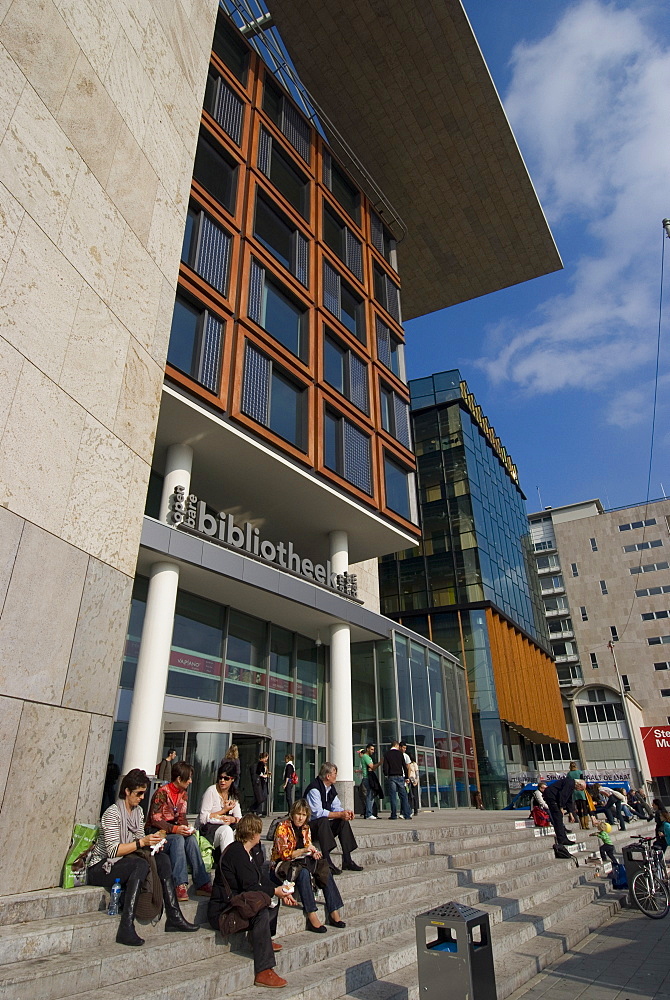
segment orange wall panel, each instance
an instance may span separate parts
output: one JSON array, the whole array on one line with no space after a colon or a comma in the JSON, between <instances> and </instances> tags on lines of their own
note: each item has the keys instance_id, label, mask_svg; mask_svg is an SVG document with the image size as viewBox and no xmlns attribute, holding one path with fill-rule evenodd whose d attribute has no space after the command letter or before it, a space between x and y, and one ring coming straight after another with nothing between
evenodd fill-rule
<instances>
[{"instance_id":1,"label":"orange wall panel","mask_svg":"<svg viewBox=\"0 0 670 1000\"><path fill-rule=\"evenodd\" d=\"M529 735L540 737L545 741L556 740L567 741L567 734L561 696L554 664L551 658L506 620L488 607L486 615L500 717L512 726Z\"/></svg>"}]
</instances>

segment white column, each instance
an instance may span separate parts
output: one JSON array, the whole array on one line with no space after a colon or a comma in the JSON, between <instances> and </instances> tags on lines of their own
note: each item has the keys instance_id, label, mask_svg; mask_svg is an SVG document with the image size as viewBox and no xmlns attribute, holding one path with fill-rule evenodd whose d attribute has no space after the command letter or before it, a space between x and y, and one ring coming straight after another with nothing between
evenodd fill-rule
<instances>
[{"instance_id":1,"label":"white column","mask_svg":"<svg viewBox=\"0 0 670 1000\"><path fill-rule=\"evenodd\" d=\"M168 515L170 508L170 499L176 486L182 485L188 494L190 483L193 455L193 451L190 446L182 444L174 444L168 447L167 454L162 496L159 516L161 521L168 522Z\"/></svg>"},{"instance_id":2,"label":"white column","mask_svg":"<svg viewBox=\"0 0 670 1000\"><path fill-rule=\"evenodd\" d=\"M347 809L353 809L352 713L350 627L343 622L330 626L330 682L329 759L338 766L337 788L341 800ZM339 574L348 571L348 536L346 531L336 530L330 533L330 559L333 572Z\"/></svg>"},{"instance_id":3,"label":"white column","mask_svg":"<svg viewBox=\"0 0 670 1000\"><path fill-rule=\"evenodd\" d=\"M167 683L176 602L179 580L179 565L163 560L154 564L151 568L145 616L140 645L122 774L133 768L142 768L149 774L153 774L162 749L163 709ZM182 486L189 493L193 452L189 445L175 444L168 447L160 512L160 520L167 521L169 501L177 484Z\"/></svg>"},{"instance_id":4,"label":"white column","mask_svg":"<svg viewBox=\"0 0 670 1000\"><path fill-rule=\"evenodd\" d=\"M168 562L158 562L152 566L148 590L146 609L141 639L122 774L126 774L131 768L142 768L149 774L154 774L162 744L162 722L179 577L179 568L177 564Z\"/></svg>"}]
</instances>

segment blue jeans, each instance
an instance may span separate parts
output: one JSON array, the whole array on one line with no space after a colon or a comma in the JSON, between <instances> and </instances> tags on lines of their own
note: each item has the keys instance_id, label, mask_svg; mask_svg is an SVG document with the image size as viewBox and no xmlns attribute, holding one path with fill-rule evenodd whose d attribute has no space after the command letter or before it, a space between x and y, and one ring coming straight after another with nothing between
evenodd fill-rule
<instances>
[{"instance_id":1,"label":"blue jeans","mask_svg":"<svg viewBox=\"0 0 670 1000\"><path fill-rule=\"evenodd\" d=\"M204 866L195 835L185 836L177 834L168 834L165 849L171 861L173 878L176 885L187 884L188 880L187 862L191 864L193 884L198 888L210 881Z\"/></svg>"},{"instance_id":2,"label":"blue jeans","mask_svg":"<svg viewBox=\"0 0 670 1000\"><path fill-rule=\"evenodd\" d=\"M310 873L304 868L299 868L295 874L295 882L305 913L312 913L317 911ZM331 873L323 891L324 895L326 912L330 914L335 911L339 911L343 904L339 891Z\"/></svg>"},{"instance_id":3,"label":"blue jeans","mask_svg":"<svg viewBox=\"0 0 670 1000\"><path fill-rule=\"evenodd\" d=\"M389 776L387 779L387 790L389 795L391 807L391 819L397 819L397 798L399 793L402 816L406 819L410 819L412 815L412 811L410 806L405 784L405 778L401 776Z\"/></svg>"},{"instance_id":4,"label":"blue jeans","mask_svg":"<svg viewBox=\"0 0 670 1000\"><path fill-rule=\"evenodd\" d=\"M370 790L369 781L366 777L361 783L361 789L364 795L365 809L365 818L368 818L374 814L375 798L374 793Z\"/></svg>"}]
</instances>

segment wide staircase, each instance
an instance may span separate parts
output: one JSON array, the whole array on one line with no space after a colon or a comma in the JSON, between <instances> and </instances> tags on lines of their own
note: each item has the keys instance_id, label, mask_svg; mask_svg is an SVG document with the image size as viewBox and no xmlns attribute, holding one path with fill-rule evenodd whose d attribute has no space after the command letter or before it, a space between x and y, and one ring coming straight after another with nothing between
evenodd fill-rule
<instances>
[{"instance_id":1,"label":"wide staircase","mask_svg":"<svg viewBox=\"0 0 670 1000\"><path fill-rule=\"evenodd\" d=\"M290 982L280 995L298 1000L332 1000L353 996L360 1000L418 1000L414 916L450 900L485 910L490 916L498 997L502 1000L609 918L619 905L621 894L610 891L610 883L582 863L554 859L551 837L537 837L532 829L515 829L515 823L524 813L490 813L461 810L450 814L422 814L411 821L353 822L359 846L354 859L365 867L362 873L344 873L337 879L345 904L346 929L333 929L318 937L305 931L304 917L298 909L281 908L277 940L283 944L276 970ZM0 996L5 1000L113 1000L217 1000L233 996L253 1000L267 992L253 985L253 965L243 934L227 941L206 926L206 899L196 898L181 906L188 919L204 924L197 934L164 934L164 924L137 926L147 943L140 949L115 944L117 920L106 915L107 894L101 889L87 887L17 895L0 898ZM630 831L615 834L619 845L636 832L649 833L648 824L638 823Z\"/></svg>"}]
</instances>

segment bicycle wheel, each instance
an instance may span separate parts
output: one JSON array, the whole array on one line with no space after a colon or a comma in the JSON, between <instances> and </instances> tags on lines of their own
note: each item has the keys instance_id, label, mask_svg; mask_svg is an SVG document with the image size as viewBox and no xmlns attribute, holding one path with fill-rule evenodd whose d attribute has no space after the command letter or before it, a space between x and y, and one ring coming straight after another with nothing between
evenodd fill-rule
<instances>
[{"instance_id":1,"label":"bicycle wheel","mask_svg":"<svg viewBox=\"0 0 670 1000\"><path fill-rule=\"evenodd\" d=\"M660 919L666 916L670 908L670 902L667 887L648 870L641 870L635 876L632 883L631 891L633 899L638 908L649 917L653 919Z\"/></svg>"}]
</instances>

